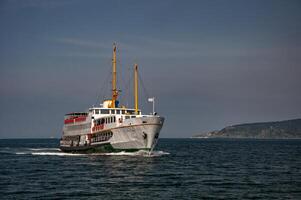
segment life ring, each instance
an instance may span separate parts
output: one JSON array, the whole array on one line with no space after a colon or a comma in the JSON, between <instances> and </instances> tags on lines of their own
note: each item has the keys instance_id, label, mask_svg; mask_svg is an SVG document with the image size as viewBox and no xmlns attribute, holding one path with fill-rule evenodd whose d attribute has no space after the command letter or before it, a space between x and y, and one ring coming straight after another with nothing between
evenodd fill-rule
<instances>
[{"instance_id":1,"label":"life ring","mask_svg":"<svg viewBox=\"0 0 301 200\"><path fill-rule=\"evenodd\" d=\"M119 123L122 123L122 118L119 118Z\"/></svg>"}]
</instances>

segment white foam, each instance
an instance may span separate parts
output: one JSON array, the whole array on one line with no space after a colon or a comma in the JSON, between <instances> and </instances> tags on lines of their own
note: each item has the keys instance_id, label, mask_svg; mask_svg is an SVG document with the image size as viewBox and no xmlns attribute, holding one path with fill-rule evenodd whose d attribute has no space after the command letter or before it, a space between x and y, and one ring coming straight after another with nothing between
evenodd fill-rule
<instances>
[{"instance_id":1,"label":"white foam","mask_svg":"<svg viewBox=\"0 0 301 200\"><path fill-rule=\"evenodd\" d=\"M138 156L149 157L153 157L165 155L169 155L170 153L162 151L153 151L150 155L149 152L150 151L140 150L136 152L125 152L125 151L109 153L95 153L91 155L108 156Z\"/></svg>"},{"instance_id":2,"label":"white foam","mask_svg":"<svg viewBox=\"0 0 301 200\"><path fill-rule=\"evenodd\" d=\"M169 152L159 151L154 151L151 153L155 156L169 155L170 153Z\"/></svg>"},{"instance_id":3,"label":"white foam","mask_svg":"<svg viewBox=\"0 0 301 200\"><path fill-rule=\"evenodd\" d=\"M46 150L54 151L58 151L61 149L57 148L29 148L30 151L48 151Z\"/></svg>"},{"instance_id":4,"label":"white foam","mask_svg":"<svg viewBox=\"0 0 301 200\"><path fill-rule=\"evenodd\" d=\"M15 152L15 154L20 155L26 155L26 154L42 156L91 156L89 155L96 156L132 156L151 157L156 157L165 155L169 155L170 153L162 151L153 151L150 155L149 151L141 150L134 152L125 152L125 151L110 153L96 153L88 154L70 153L66 153L59 150L61 149L55 148L43 148L37 149L38 148L34 149L31 149L27 151L17 152Z\"/></svg>"},{"instance_id":5,"label":"white foam","mask_svg":"<svg viewBox=\"0 0 301 200\"><path fill-rule=\"evenodd\" d=\"M14 154L21 155L28 154L30 153L22 152L17 152Z\"/></svg>"},{"instance_id":6,"label":"white foam","mask_svg":"<svg viewBox=\"0 0 301 200\"><path fill-rule=\"evenodd\" d=\"M85 156L85 154L76 154L72 153L56 152L31 152L32 155L39 155L54 156Z\"/></svg>"},{"instance_id":7,"label":"white foam","mask_svg":"<svg viewBox=\"0 0 301 200\"><path fill-rule=\"evenodd\" d=\"M33 155L54 155L62 153L59 148L22 148L14 152L11 152L18 155L28 155L26 154Z\"/></svg>"}]
</instances>

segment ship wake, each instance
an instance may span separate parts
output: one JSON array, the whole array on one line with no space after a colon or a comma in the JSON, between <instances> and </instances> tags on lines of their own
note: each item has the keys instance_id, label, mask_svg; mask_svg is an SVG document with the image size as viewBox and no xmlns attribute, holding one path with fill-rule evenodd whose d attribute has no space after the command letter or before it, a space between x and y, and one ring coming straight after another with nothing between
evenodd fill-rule
<instances>
[{"instance_id":1,"label":"ship wake","mask_svg":"<svg viewBox=\"0 0 301 200\"><path fill-rule=\"evenodd\" d=\"M158 157L166 155L169 155L170 153L162 151L153 151L150 153L149 151L141 150L134 152L126 152L126 151L107 153L94 153L90 154L72 153L67 153L63 152L58 148L20 148L18 149L10 149L9 151L1 152L2 153L6 153L18 155L24 155L45 156L83 156L87 157L92 156L127 156L148 157Z\"/></svg>"},{"instance_id":2,"label":"ship wake","mask_svg":"<svg viewBox=\"0 0 301 200\"><path fill-rule=\"evenodd\" d=\"M142 150L140 150L136 152L125 152L125 151L109 153L98 153L92 154L90 155L103 156L134 156L151 157L156 157L165 155L169 155L170 153L162 151L152 151L151 153L148 151Z\"/></svg>"}]
</instances>

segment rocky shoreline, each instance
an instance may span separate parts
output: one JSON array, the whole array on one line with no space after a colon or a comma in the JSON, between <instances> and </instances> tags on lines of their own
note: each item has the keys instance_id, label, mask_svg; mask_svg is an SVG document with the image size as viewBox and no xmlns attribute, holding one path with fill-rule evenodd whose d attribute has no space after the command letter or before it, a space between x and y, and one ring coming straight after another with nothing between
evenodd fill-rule
<instances>
[{"instance_id":1,"label":"rocky shoreline","mask_svg":"<svg viewBox=\"0 0 301 200\"><path fill-rule=\"evenodd\" d=\"M272 122L264 122L256 123L240 124L236 125L228 126L220 130L195 135L193 138L243 138L266 139L301 139L301 119L291 119L293 120L288 120Z\"/></svg>"}]
</instances>

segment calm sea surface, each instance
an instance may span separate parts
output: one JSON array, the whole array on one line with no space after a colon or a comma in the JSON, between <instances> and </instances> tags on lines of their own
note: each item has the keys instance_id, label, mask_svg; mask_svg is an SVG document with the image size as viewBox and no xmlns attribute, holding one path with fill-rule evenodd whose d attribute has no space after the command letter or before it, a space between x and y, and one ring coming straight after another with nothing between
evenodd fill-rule
<instances>
[{"instance_id":1,"label":"calm sea surface","mask_svg":"<svg viewBox=\"0 0 301 200\"><path fill-rule=\"evenodd\" d=\"M78 155L62 153L57 148L59 143L57 139L11 139L7 140L0 140L0 199L301 199L301 140L239 140L205 139L160 139L156 150L152 156L147 156L145 152L92 155Z\"/></svg>"}]
</instances>

